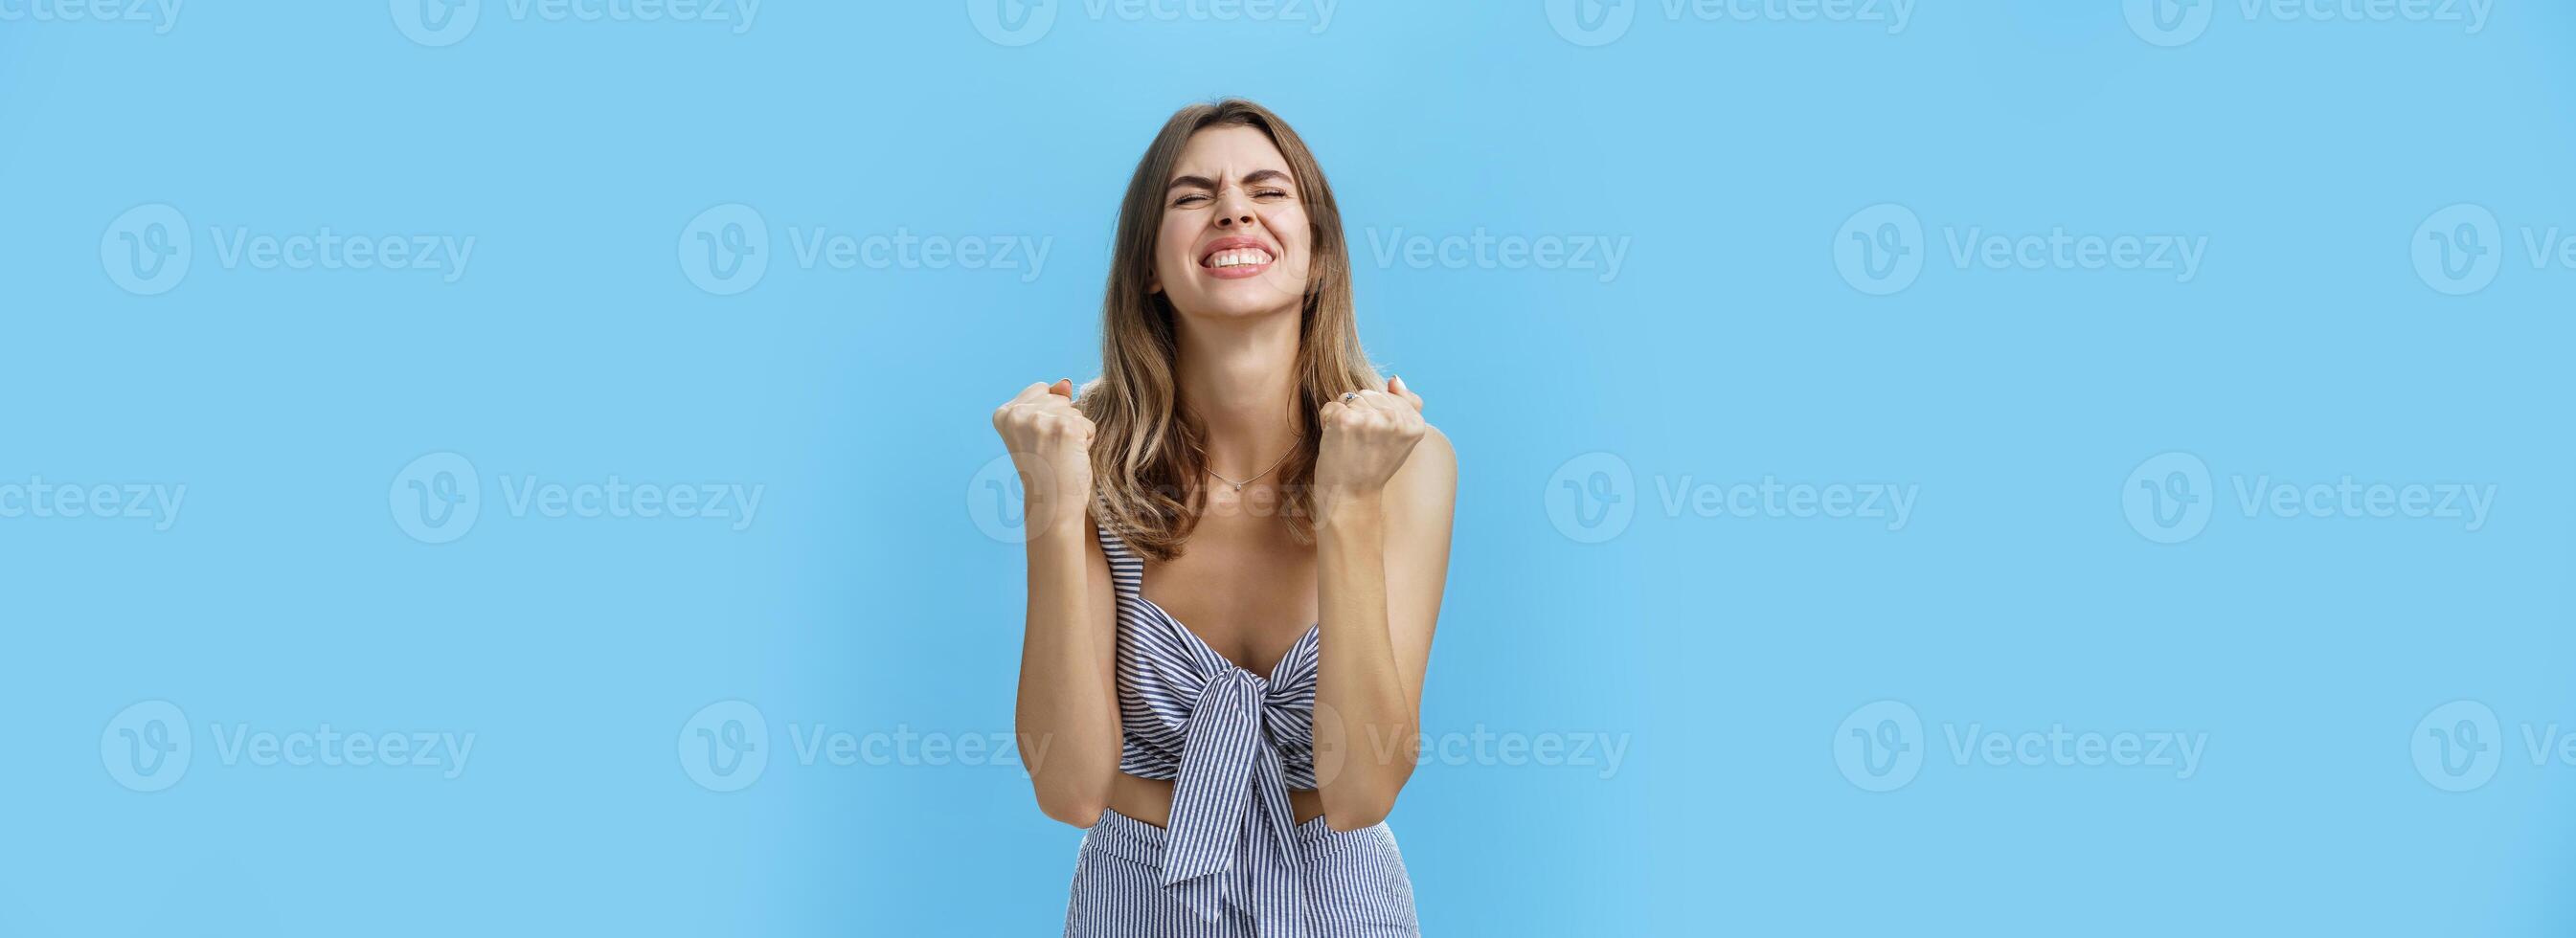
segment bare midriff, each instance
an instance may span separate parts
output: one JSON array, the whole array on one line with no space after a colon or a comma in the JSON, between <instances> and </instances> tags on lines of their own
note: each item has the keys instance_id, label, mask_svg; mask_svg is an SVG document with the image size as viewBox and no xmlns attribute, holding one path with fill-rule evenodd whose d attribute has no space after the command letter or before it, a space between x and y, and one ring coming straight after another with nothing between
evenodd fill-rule
<instances>
[{"instance_id":1,"label":"bare midriff","mask_svg":"<svg viewBox=\"0 0 2576 938\"><path fill-rule=\"evenodd\" d=\"M1159 827L1166 827L1173 799L1173 781L1147 779L1120 772L1115 774L1108 806L1122 815ZM1290 790L1289 795L1296 822L1302 824L1324 813L1319 793L1313 790Z\"/></svg>"}]
</instances>

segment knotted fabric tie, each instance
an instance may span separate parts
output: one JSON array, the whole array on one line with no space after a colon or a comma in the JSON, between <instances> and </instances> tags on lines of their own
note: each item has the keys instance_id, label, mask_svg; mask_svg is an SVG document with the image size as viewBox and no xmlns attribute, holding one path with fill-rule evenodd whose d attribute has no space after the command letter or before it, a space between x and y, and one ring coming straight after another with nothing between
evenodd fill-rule
<instances>
[{"instance_id":1,"label":"knotted fabric tie","mask_svg":"<svg viewBox=\"0 0 2576 938\"><path fill-rule=\"evenodd\" d=\"M1304 904L1293 813L1280 755L1264 731L1265 680L1238 667L1206 683L1192 712L1174 786L1174 800L1161 879L1167 889L1207 877L1213 879L1186 890L1202 918L1221 917L1226 897L1253 914L1260 936L1303 936Z\"/></svg>"}]
</instances>

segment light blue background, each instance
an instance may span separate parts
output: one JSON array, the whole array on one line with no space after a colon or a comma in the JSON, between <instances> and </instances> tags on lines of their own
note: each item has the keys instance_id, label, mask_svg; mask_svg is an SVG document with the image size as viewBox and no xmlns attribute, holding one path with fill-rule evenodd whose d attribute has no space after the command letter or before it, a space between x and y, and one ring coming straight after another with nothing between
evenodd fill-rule
<instances>
[{"instance_id":1,"label":"light blue background","mask_svg":"<svg viewBox=\"0 0 2576 938\"><path fill-rule=\"evenodd\" d=\"M2499 0L2481 31L2449 23L2290 19L2221 2L2180 46L2151 44L2116 0L1920 4L1905 25L1798 19L1784 2L1709 21L1632 1L1624 33L1560 32L1542 3L1337 3L1328 26L1190 10L1168 23L1061 1L1044 31L986 38L962 4L762 3L748 30L700 22L550 19L489 0L460 42L416 44L384 5L191 1L170 25L0 19L0 482L186 485L174 518L0 517L0 705L15 716L0 773L0 934L1046 934L1059 927L1078 833L1040 816L1015 765L799 763L791 733L1008 733L1020 630L1020 560L969 508L996 445L987 412L1029 380L1092 376L1107 238L1126 173L1163 116L1186 101L1244 93L1285 114L1317 149L1345 208L1368 351L1420 390L1462 459L1457 551L1423 709L1432 733L1595 734L1627 745L1618 768L1465 759L1424 765L1393 817L1432 934L2568 934L2572 764L2529 758L2522 737L2571 726L2569 268L2525 259L2520 233L2576 224L2567 176L2576 16L2562 4ZM476 735L459 777L422 767L226 764L215 735L321 727ZM474 236L463 273L225 266L216 235L335 233ZM1958 266L1945 236L2072 233L2207 238L2198 272ZM753 521L513 514L505 484L608 481L760 486ZM2248 516L2232 484L2492 484L2487 519ZM789 237L830 232L1045 239L1040 270L798 267ZM2206 734L2197 769L1958 761L1951 733ZM1667 510L1664 490L1769 477L1793 484L1914 486L1908 521ZM1381 262L1373 244L1492 234L1625 241L1618 272ZM702 291L678 260L694 216L739 202L767 226L769 269L738 296ZM2438 293L2409 258L2429 215L2463 201L2492 211L2501 269L2469 296ZM765 719L766 770L730 794L697 785L678 746L702 706L742 699ZM1893 201L1920 220L1921 275L1887 297L1856 290L1835 264L1854 212ZM159 296L120 290L111 221L153 202L183 212L195 252L185 277ZM2164 545L2127 520L2133 468L2166 451L2205 461L2206 530ZM400 472L434 452L470 463L479 520L449 544L406 536ZM1919 715L1917 776L1883 793L1837 758L1845 717L1880 699ZM184 710L193 761L165 791L120 785L119 712L158 699ZM2465 698L2495 715L2482 785L2446 793L2411 754L2434 707ZM1615 456L1625 527L1584 527L1559 469L1595 451Z\"/></svg>"}]
</instances>

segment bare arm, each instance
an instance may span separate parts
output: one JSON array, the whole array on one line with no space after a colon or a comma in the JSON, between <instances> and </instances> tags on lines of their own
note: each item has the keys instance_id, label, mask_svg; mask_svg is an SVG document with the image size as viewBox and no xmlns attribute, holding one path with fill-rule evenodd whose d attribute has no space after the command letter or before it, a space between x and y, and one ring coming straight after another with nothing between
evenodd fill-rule
<instances>
[{"instance_id":1,"label":"bare arm","mask_svg":"<svg viewBox=\"0 0 2576 938\"><path fill-rule=\"evenodd\" d=\"M1105 807L1122 748L1114 675L1114 593L1105 555L1093 535L1088 511L1090 423L1071 407L1069 382L1034 385L996 411L995 421L1021 473L1027 500L1027 595L1026 624L1015 715L1019 751L1043 813L1079 828L1093 825Z\"/></svg>"},{"instance_id":2,"label":"bare arm","mask_svg":"<svg viewBox=\"0 0 2576 938\"><path fill-rule=\"evenodd\" d=\"M1327 405L1325 447L1339 447L1342 460L1330 483L1319 465L1318 553L1322 637L1316 724L1317 775L1328 827L1352 831L1384 820L1415 765L1420 696L1445 581L1455 494L1455 454L1445 437L1419 421L1420 401L1398 382L1390 383L1391 394L1368 393L1337 414ZM1372 468L1391 457L1396 467L1380 482L1371 485Z\"/></svg>"}]
</instances>

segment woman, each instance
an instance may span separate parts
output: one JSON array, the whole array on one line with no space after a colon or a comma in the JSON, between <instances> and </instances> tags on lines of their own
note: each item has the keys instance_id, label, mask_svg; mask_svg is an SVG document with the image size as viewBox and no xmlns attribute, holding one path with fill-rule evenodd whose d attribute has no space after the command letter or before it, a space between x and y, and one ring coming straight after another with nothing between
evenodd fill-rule
<instances>
[{"instance_id":1,"label":"woman","mask_svg":"<svg viewBox=\"0 0 2576 938\"><path fill-rule=\"evenodd\" d=\"M1347 250L1334 197L1308 149L1281 119L1249 101L1227 100L1178 111L1143 155L1123 201L1104 307L1102 376L1075 398L1070 380L1031 384L993 416L1027 489L1028 608L1016 723L1040 808L1053 818L1088 829L1074 876L1067 935L1418 935L1409 882L1385 819L1414 764L1420 694L1445 577L1455 486L1454 451L1421 417L1422 400L1396 378L1381 383L1357 343Z\"/></svg>"}]
</instances>

